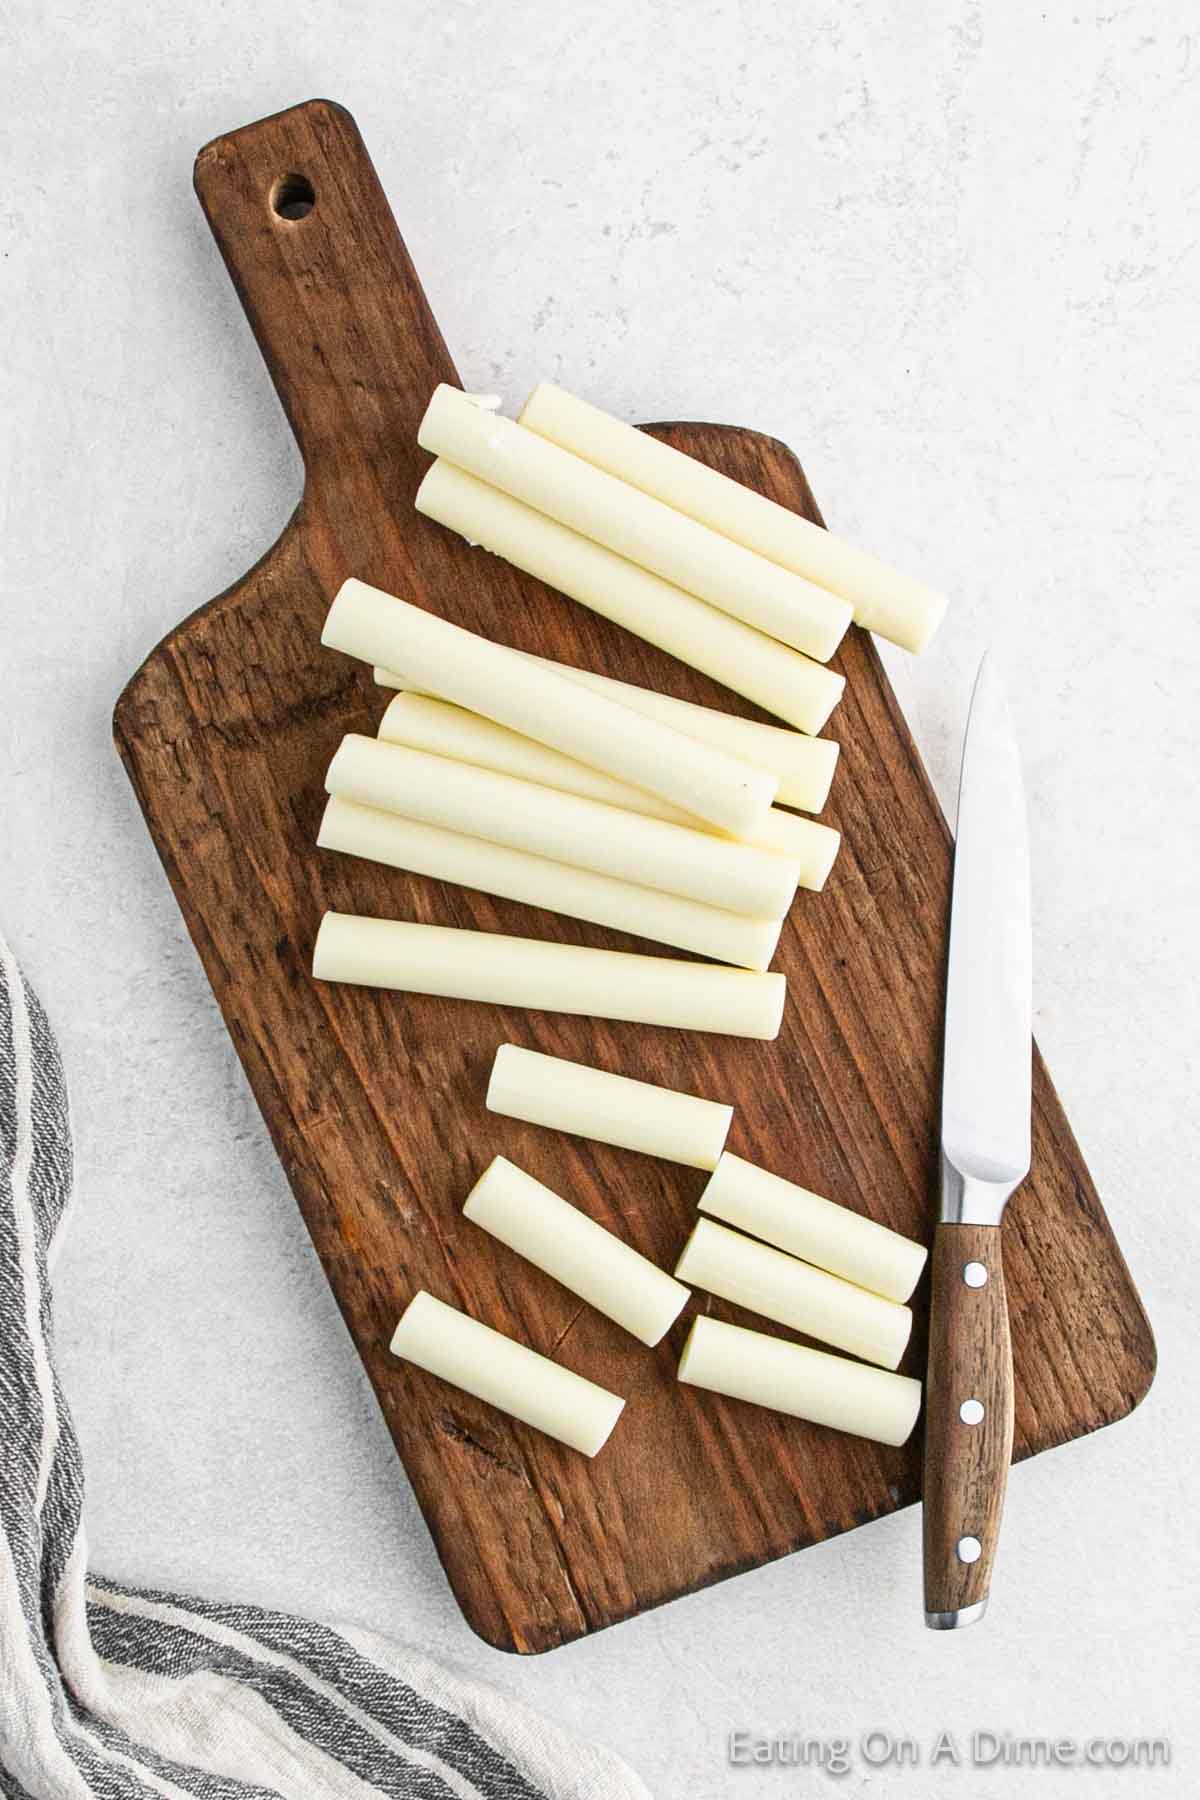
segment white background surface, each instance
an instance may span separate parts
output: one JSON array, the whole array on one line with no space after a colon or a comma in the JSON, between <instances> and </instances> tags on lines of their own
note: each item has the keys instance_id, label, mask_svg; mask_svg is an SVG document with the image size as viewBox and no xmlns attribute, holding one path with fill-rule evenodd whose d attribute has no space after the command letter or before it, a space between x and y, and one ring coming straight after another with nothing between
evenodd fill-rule
<instances>
[{"instance_id":1,"label":"white background surface","mask_svg":"<svg viewBox=\"0 0 1200 1800\"><path fill-rule=\"evenodd\" d=\"M94 1563L107 1573L358 1619L469 1667L627 1755L660 1797L793 1794L1138 1796L1196 1792L1196 1112L1198 353L1200 31L1183 0L1104 9L992 4L389 4L137 6L11 0L0 20L4 359L0 665L0 918L52 1011L73 1080L81 1169L79 1206L57 1294L64 1370L88 1456ZM887 659L942 796L949 800L972 667L989 642L1008 668L1027 760L1036 869L1038 1033L1155 1324L1163 1367L1149 1401L1131 1420L1015 1472L993 1612L982 1630L938 1638L919 1620L919 1514L911 1511L545 1658L523 1663L484 1649L459 1619L109 743L111 702L156 637L256 558L292 510L300 468L247 327L189 188L192 153L212 135L319 92L355 111L466 384L519 396L539 376L558 377L629 417L712 417L766 428L798 449L831 524L953 592L950 622L922 662ZM855 1770L842 1780L725 1766L729 1730L932 1734L941 1726L1053 1736L1170 1734L1177 1759L1168 1774Z\"/></svg>"}]
</instances>

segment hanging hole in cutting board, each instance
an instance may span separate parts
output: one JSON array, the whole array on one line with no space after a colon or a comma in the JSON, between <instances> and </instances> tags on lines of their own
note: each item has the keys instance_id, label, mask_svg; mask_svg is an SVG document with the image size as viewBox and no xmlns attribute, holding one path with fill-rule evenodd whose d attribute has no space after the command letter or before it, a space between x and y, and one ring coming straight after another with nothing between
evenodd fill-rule
<instances>
[{"instance_id":1,"label":"hanging hole in cutting board","mask_svg":"<svg viewBox=\"0 0 1200 1800\"><path fill-rule=\"evenodd\" d=\"M312 211L316 201L315 190L307 177L297 173L291 173L278 178L271 191L271 206L277 216L292 223L304 218Z\"/></svg>"}]
</instances>

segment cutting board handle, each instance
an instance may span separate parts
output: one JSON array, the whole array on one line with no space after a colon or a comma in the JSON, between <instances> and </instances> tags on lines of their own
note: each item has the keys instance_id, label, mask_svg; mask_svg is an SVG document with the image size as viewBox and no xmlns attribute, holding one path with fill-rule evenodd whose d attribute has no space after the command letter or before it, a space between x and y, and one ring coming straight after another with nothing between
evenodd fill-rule
<instances>
[{"instance_id":1,"label":"cutting board handle","mask_svg":"<svg viewBox=\"0 0 1200 1800\"><path fill-rule=\"evenodd\" d=\"M301 449L309 477L351 455L386 462L388 443L412 442L429 396L437 382L458 379L354 119L335 102L317 98L213 140L195 158L195 189L240 297Z\"/></svg>"}]
</instances>

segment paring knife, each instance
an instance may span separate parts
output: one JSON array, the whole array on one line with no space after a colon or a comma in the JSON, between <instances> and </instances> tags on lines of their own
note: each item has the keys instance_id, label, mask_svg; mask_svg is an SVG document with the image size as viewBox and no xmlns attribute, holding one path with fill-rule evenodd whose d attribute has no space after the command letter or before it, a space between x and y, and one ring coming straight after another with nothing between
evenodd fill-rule
<instances>
[{"instance_id":1,"label":"paring knife","mask_svg":"<svg viewBox=\"0 0 1200 1800\"><path fill-rule=\"evenodd\" d=\"M924 1471L924 1577L926 1625L951 1630L980 1620L986 1608L1000 1525L1013 1436L1013 1375L1000 1240L1002 1210L1031 1167L1032 968L1029 851L1020 761L1002 683L989 657L984 658L976 680L966 732L959 795L946 1001L941 1144L941 1211L934 1244Z\"/></svg>"}]
</instances>

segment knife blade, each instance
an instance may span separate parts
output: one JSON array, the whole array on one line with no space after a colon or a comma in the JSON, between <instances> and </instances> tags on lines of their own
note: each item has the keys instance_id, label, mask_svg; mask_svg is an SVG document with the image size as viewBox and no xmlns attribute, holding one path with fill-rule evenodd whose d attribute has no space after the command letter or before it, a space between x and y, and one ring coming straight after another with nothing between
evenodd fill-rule
<instances>
[{"instance_id":1,"label":"knife blade","mask_svg":"<svg viewBox=\"0 0 1200 1800\"><path fill-rule=\"evenodd\" d=\"M959 792L946 997L941 1136L941 1210L935 1238L926 1407L924 1483L924 1574L926 1623L933 1629L956 1629L979 1620L987 1607L1014 1433L1012 1361L1000 1244L1002 1210L1031 1165L1032 939L1028 836L1020 758L1002 680L986 655L976 678L966 732Z\"/></svg>"}]
</instances>

